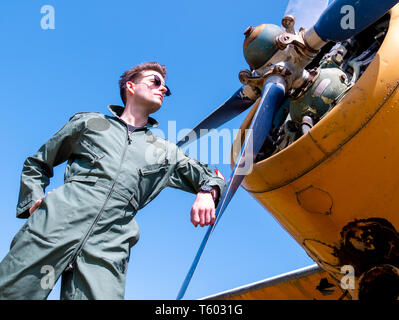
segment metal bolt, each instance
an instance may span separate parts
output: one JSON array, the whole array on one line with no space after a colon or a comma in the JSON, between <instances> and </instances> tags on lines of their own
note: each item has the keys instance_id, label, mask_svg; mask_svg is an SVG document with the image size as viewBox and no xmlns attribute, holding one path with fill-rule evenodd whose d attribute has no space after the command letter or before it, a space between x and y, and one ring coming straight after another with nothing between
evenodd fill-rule
<instances>
[{"instance_id":1,"label":"metal bolt","mask_svg":"<svg viewBox=\"0 0 399 320\"><path fill-rule=\"evenodd\" d=\"M282 20L282 24L285 28L289 28L294 26L295 22L295 20L294 16L290 15L285 15L287 16L284 16Z\"/></svg>"}]
</instances>

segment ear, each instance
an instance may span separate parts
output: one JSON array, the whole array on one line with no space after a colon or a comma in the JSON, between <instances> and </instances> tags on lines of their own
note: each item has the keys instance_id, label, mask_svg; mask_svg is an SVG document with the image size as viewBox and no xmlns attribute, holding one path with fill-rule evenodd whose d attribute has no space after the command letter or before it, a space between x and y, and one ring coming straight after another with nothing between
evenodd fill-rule
<instances>
[{"instance_id":1,"label":"ear","mask_svg":"<svg viewBox=\"0 0 399 320\"><path fill-rule=\"evenodd\" d=\"M127 81L126 84L126 91L129 92L131 93L129 94L134 94L135 92L135 84L133 82L129 81Z\"/></svg>"}]
</instances>

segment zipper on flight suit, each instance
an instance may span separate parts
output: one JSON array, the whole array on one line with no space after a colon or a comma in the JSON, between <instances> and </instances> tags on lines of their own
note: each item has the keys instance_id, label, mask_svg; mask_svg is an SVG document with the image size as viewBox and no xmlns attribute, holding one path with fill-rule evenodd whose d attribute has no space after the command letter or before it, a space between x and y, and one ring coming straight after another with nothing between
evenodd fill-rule
<instances>
[{"instance_id":1,"label":"zipper on flight suit","mask_svg":"<svg viewBox=\"0 0 399 320\"><path fill-rule=\"evenodd\" d=\"M106 199L101 209L97 215L93 223L79 245L76 251L73 255L70 261L64 271L67 271L65 272L71 271L76 260L78 255L79 255L92 232L97 223L98 222L103 211L110 198L114 188L116 181L119 176L122 165L123 164L127 149L128 145L130 145L132 141L130 135L134 132L136 128L134 128L131 132L127 127L127 137L120 163L117 173L112 183L112 185L109 191Z\"/></svg>"},{"instance_id":2,"label":"zipper on flight suit","mask_svg":"<svg viewBox=\"0 0 399 320\"><path fill-rule=\"evenodd\" d=\"M131 136L131 135L134 131L136 128L134 128L131 132L128 128L128 133L127 138L129 146L130 145L132 141Z\"/></svg>"}]
</instances>

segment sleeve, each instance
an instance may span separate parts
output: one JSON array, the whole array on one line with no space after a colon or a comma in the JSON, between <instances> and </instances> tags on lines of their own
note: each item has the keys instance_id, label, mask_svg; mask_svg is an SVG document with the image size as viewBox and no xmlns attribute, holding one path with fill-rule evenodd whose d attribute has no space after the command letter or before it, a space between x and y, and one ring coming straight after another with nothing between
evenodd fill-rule
<instances>
[{"instance_id":1,"label":"sleeve","mask_svg":"<svg viewBox=\"0 0 399 320\"><path fill-rule=\"evenodd\" d=\"M179 147L177 150L177 159L175 169L169 179L168 186L193 193L197 193L200 187L204 185L207 185L219 188L219 198L215 200L216 206L219 202L225 187L225 181L209 168L207 165L187 156Z\"/></svg>"},{"instance_id":2,"label":"sleeve","mask_svg":"<svg viewBox=\"0 0 399 320\"><path fill-rule=\"evenodd\" d=\"M35 154L27 158L24 163L21 176L19 196L16 214L17 218L28 218L29 214L28 210L33 205L35 201L41 198L45 192L45 188L50 184L50 179L53 175L53 168L67 160L72 152L74 143L79 135L78 120L82 115L77 114L45 143Z\"/></svg>"}]
</instances>

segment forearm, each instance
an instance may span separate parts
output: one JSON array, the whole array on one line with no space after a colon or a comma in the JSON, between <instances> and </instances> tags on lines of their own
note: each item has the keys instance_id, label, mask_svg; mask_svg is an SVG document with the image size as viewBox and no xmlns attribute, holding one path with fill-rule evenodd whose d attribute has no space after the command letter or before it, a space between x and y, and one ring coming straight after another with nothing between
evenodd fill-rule
<instances>
[{"instance_id":1,"label":"forearm","mask_svg":"<svg viewBox=\"0 0 399 320\"><path fill-rule=\"evenodd\" d=\"M45 192L45 189L48 185L53 174L51 170L34 156L27 158L24 164L21 176L19 196L17 208L17 218L26 218L30 216L28 210L33 206L35 202L43 196Z\"/></svg>"},{"instance_id":2,"label":"forearm","mask_svg":"<svg viewBox=\"0 0 399 320\"><path fill-rule=\"evenodd\" d=\"M84 122L79 122L80 116L75 116L48 140L33 156L28 157L24 163L21 178L19 197L17 208L17 218L25 218L29 217L29 208L38 200L44 196L45 188L50 184L50 179L53 175L53 168L68 159L72 152L76 141L83 129Z\"/></svg>"}]
</instances>

